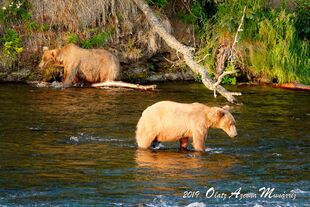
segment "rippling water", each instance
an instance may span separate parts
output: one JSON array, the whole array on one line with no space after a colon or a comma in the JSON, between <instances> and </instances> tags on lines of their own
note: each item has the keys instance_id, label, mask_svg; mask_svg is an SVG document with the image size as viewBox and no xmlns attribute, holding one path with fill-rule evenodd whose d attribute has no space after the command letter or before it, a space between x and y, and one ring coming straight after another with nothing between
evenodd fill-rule
<instances>
[{"instance_id":1,"label":"rippling water","mask_svg":"<svg viewBox=\"0 0 310 207\"><path fill-rule=\"evenodd\" d=\"M163 206L187 206L191 207L216 206L305 206L310 204L309 160L310 134L310 94L306 92L297 92L260 86L254 87L247 86L230 88L242 92L243 96L238 99L244 104L232 106L232 112L237 122L239 138L231 139L220 130L210 130L207 142L207 151L205 155L193 152L182 153L178 151L178 143L164 143L165 147L157 151L145 151L137 150L135 140L135 126L143 110L148 106L160 100L171 100L181 102L199 102L211 105L222 105L227 104L223 98L214 99L211 93L200 84L188 83L159 84L159 90L155 92L119 89L98 89L76 88L61 90L36 88L20 84L0 84L0 206ZM272 194L294 194L297 198L261 198L259 189L263 187L276 188ZM240 188L240 194L256 194L255 198L228 197Z\"/></svg>"}]
</instances>

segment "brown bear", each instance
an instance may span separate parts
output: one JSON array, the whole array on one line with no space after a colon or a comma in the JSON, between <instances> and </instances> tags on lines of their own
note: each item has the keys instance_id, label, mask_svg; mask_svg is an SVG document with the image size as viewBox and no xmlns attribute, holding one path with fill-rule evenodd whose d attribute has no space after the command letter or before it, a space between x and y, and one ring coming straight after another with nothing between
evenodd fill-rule
<instances>
[{"instance_id":1,"label":"brown bear","mask_svg":"<svg viewBox=\"0 0 310 207\"><path fill-rule=\"evenodd\" d=\"M43 47L43 53L42 60L39 67L42 68L48 65L60 67L64 67L64 87L68 87L72 85L81 82L95 83L97 82L112 81L118 78L120 68L120 64L118 59L112 54L106 50L102 49L83 49L73 44L69 44L61 48L49 50L47 47Z\"/></svg>"},{"instance_id":2,"label":"brown bear","mask_svg":"<svg viewBox=\"0 0 310 207\"><path fill-rule=\"evenodd\" d=\"M235 120L228 110L228 105L222 108L216 107L209 107L203 104L197 103L188 104L172 102L173 101L161 101L147 108L143 113L137 125L136 136L136 140L139 148L146 149L150 147L153 142L165 142L180 141L180 150L186 150L189 143L189 138L192 138L193 142L193 146L196 151L205 151L205 141L207 134L208 128L218 128L222 129L231 137L237 136L237 132L235 124Z\"/></svg>"}]
</instances>

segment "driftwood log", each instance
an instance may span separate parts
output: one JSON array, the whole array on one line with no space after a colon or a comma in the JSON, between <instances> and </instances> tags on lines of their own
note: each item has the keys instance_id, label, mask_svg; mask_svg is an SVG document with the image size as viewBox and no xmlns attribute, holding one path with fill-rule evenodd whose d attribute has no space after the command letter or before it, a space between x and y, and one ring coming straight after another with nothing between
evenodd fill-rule
<instances>
[{"instance_id":1,"label":"driftwood log","mask_svg":"<svg viewBox=\"0 0 310 207\"><path fill-rule=\"evenodd\" d=\"M134 89L147 90L156 90L154 89L158 86L154 85L143 85L135 84L119 81L109 81L107 82L95 83L90 86L95 87L121 87Z\"/></svg>"},{"instance_id":2,"label":"driftwood log","mask_svg":"<svg viewBox=\"0 0 310 207\"><path fill-rule=\"evenodd\" d=\"M301 90L310 91L310 85L306 85L298 83L285 83L283 84L273 84L272 86L276 88L281 88L295 90Z\"/></svg>"},{"instance_id":3,"label":"driftwood log","mask_svg":"<svg viewBox=\"0 0 310 207\"><path fill-rule=\"evenodd\" d=\"M208 89L213 91L215 90L227 99L228 101L233 103L236 102L236 98L233 96L241 95L241 93L230 92L226 90L226 89L219 85L215 85L215 83L209 76L205 68L200 65L194 60L193 55L194 48L186 46L181 43L173 36L168 32L166 30L162 24L144 0L132 0L144 14L146 18L151 26L154 32L155 32L166 42L168 46L176 50L177 53L181 53L185 62L193 72L198 73L201 77L203 83Z\"/></svg>"},{"instance_id":4,"label":"driftwood log","mask_svg":"<svg viewBox=\"0 0 310 207\"><path fill-rule=\"evenodd\" d=\"M95 83L90 86L92 87L110 87L127 88L143 90L155 90L157 86L158 85L143 85L135 84L119 81L110 81L108 82ZM63 83L61 82L55 82L51 83L42 81L29 81L28 84L35 85L36 87L45 88L63 88Z\"/></svg>"}]
</instances>

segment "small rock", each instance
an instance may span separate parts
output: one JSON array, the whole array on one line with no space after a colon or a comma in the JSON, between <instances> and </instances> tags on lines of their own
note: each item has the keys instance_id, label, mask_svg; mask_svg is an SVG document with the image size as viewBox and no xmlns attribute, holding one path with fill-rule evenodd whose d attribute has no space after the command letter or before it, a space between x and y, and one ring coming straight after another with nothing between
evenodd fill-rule
<instances>
[{"instance_id":1,"label":"small rock","mask_svg":"<svg viewBox=\"0 0 310 207\"><path fill-rule=\"evenodd\" d=\"M51 85L51 87L56 88L63 88L63 83L61 82L53 81Z\"/></svg>"},{"instance_id":2,"label":"small rock","mask_svg":"<svg viewBox=\"0 0 310 207\"><path fill-rule=\"evenodd\" d=\"M163 75L159 74L155 74L150 76L147 78L147 81L165 81L166 80Z\"/></svg>"}]
</instances>

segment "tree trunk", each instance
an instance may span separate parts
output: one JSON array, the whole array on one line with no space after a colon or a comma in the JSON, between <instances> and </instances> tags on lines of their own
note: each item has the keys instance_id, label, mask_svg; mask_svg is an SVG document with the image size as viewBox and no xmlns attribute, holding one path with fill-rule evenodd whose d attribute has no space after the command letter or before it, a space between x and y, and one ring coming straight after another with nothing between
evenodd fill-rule
<instances>
[{"instance_id":1,"label":"tree trunk","mask_svg":"<svg viewBox=\"0 0 310 207\"><path fill-rule=\"evenodd\" d=\"M236 102L234 95L241 95L241 93L236 93L227 91L226 89L219 85L214 87L215 82L210 78L205 68L200 65L194 60L192 52L194 49L184 45L179 42L176 38L166 31L161 23L144 0L132 0L144 14L149 23L152 27L154 32L155 32L166 42L168 46L174 49L182 54L186 64L190 67L190 69L196 73L200 74L203 83L208 89L217 91L229 101L233 103Z\"/></svg>"}]
</instances>

